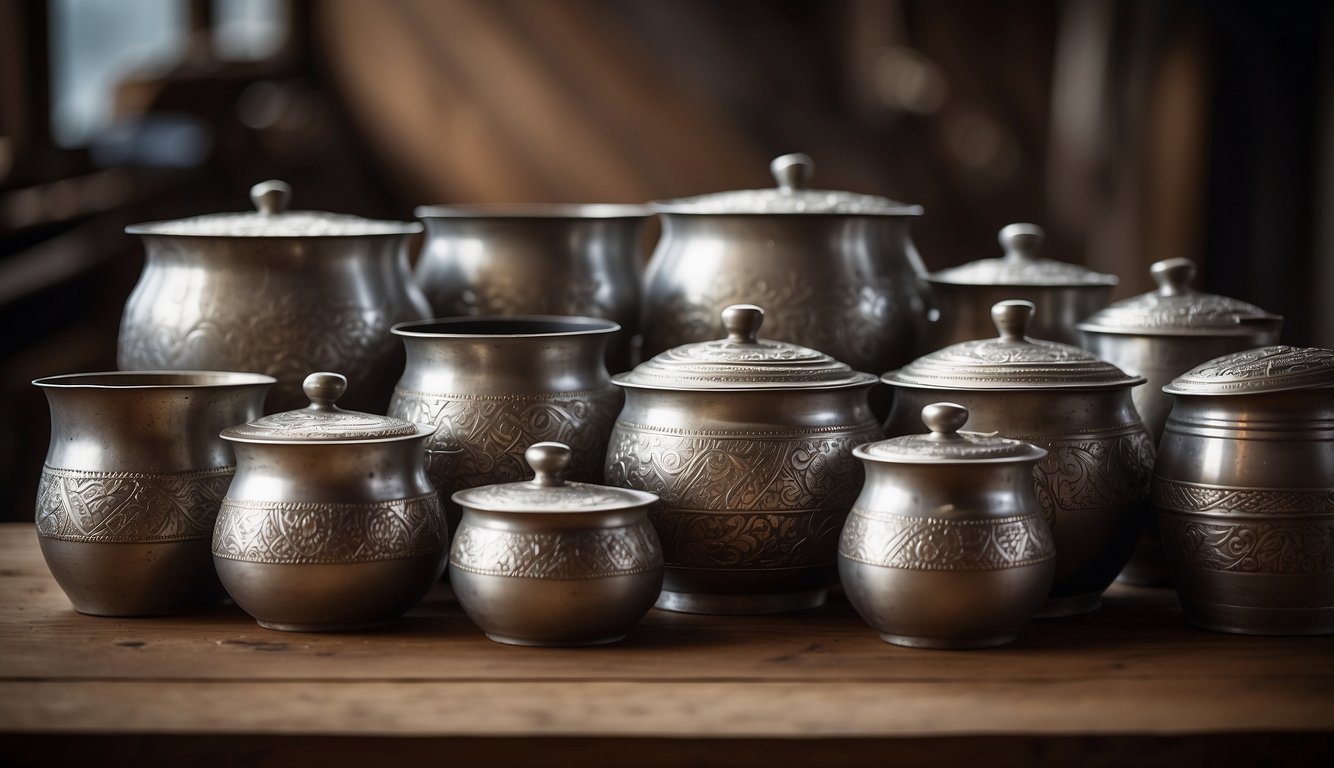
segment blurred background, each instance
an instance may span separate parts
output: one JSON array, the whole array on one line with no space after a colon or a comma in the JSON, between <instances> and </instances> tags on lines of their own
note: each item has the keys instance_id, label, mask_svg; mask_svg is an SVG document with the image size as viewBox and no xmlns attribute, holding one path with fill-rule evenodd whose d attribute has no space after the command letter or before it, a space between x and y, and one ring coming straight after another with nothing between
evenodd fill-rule
<instances>
[{"instance_id":1,"label":"blurred background","mask_svg":"<svg viewBox=\"0 0 1334 768\"><path fill-rule=\"evenodd\" d=\"M142 267L142 248L121 230L129 223L248 208L248 186L269 177L291 182L294 207L408 220L418 204L516 201L627 202L772 185L766 163L777 154L802 150L816 159L816 186L880 194L927 208L913 235L929 270L1000 255L994 233L1009 221L1034 221L1049 232L1043 254L1121 276L1114 300L1147 291L1151 261L1184 255L1201 265L1197 286L1285 314L1285 343L1334 347L1334 217L1320 215L1334 209L1334 14L1329 3L1229 0L51 0L0 0L0 490L0 519L28 520L49 429L44 399L28 382L44 374L113 369L120 310Z\"/></svg>"}]
</instances>

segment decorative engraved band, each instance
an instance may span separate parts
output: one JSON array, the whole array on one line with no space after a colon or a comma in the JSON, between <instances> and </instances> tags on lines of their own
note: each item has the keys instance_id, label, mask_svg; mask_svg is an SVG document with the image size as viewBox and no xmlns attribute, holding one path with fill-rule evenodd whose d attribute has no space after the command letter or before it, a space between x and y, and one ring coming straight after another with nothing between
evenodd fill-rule
<instances>
[{"instance_id":1,"label":"decorative engraved band","mask_svg":"<svg viewBox=\"0 0 1334 768\"><path fill-rule=\"evenodd\" d=\"M1334 488L1290 489L1264 489L1215 486L1171 480L1155 477L1153 482L1152 497L1154 505L1160 509L1222 517L1234 514L1269 516L1334 516Z\"/></svg>"},{"instance_id":2,"label":"decorative engraved band","mask_svg":"<svg viewBox=\"0 0 1334 768\"><path fill-rule=\"evenodd\" d=\"M219 507L234 474L232 466L177 473L94 472L44 466L37 493L36 524L39 534L48 538L84 542L136 543L182 541L209 538Z\"/></svg>"},{"instance_id":3,"label":"decorative engraved band","mask_svg":"<svg viewBox=\"0 0 1334 768\"><path fill-rule=\"evenodd\" d=\"M798 568L832 564L835 559L839 534L846 514L844 510L821 509L745 512L687 510L659 507L649 512L662 544L667 565L673 567L714 569L718 568L769 569Z\"/></svg>"},{"instance_id":4,"label":"decorative engraved band","mask_svg":"<svg viewBox=\"0 0 1334 768\"><path fill-rule=\"evenodd\" d=\"M855 424L804 428L741 430L678 428L644 424L622 420L617 420L616 429L645 433L686 437L763 438L789 440L818 435L822 437L845 435L854 435L859 437L861 442L877 440L883 436L879 424L874 421L868 421Z\"/></svg>"},{"instance_id":5,"label":"decorative engraved band","mask_svg":"<svg viewBox=\"0 0 1334 768\"><path fill-rule=\"evenodd\" d=\"M1194 519L1188 514L1165 512L1159 516L1159 527L1164 546L1174 566L1240 573L1291 574L1334 573L1334 515L1324 519L1302 518L1280 522L1249 521L1242 523L1230 523L1220 519L1204 520Z\"/></svg>"},{"instance_id":6,"label":"decorative engraved band","mask_svg":"<svg viewBox=\"0 0 1334 768\"><path fill-rule=\"evenodd\" d=\"M435 402L458 401L501 401L506 402L555 401L577 400L582 401L609 396L621 397L621 391L613 387L605 387L593 389L566 391L536 392L527 394L499 393L461 393L431 392L396 386L393 393L395 397L414 398Z\"/></svg>"},{"instance_id":7,"label":"decorative engraved band","mask_svg":"<svg viewBox=\"0 0 1334 768\"><path fill-rule=\"evenodd\" d=\"M447 536L438 496L435 492L415 497L375 503L263 502L223 499L211 545L215 556L245 562L281 564L333 564L393 560L442 553L446 547Z\"/></svg>"},{"instance_id":8,"label":"decorative engraved band","mask_svg":"<svg viewBox=\"0 0 1334 768\"><path fill-rule=\"evenodd\" d=\"M982 571L1007 569L1043 562L1054 557L1054 544L1048 525L1035 514L983 520L949 521L931 518L894 515L871 519L855 509L844 526L839 546L839 554L848 559L869 565L916 570Z\"/></svg>"},{"instance_id":9,"label":"decorative engraved band","mask_svg":"<svg viewBox=\"0 0 1334 768\"><path fill-rule=\"evenodd\" d=\"M663 567L663 555L652 526L645 522L628 527L563 533L506 531L465 524L458 529L450 558L451 567L477 574L524 578L567 579L589 579L628 575L649 572Z\"/></svg>"}]
</instances>

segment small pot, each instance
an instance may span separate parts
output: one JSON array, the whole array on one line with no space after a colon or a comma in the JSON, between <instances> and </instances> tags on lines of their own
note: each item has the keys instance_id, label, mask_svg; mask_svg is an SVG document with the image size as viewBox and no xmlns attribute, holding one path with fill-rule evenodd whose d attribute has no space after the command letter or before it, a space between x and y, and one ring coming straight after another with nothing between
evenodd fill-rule
<instances>
[{"instance_id":1,"label":"small pot","mask_svg":"<svg viewBox=\"0 0 1334 768\"><path fill-rule=\"evenodd\" d=\"M923 407L921 417L931 434L905 436L857 447L853 453L866 467L867 479L843 529L837 558L844 592L855 609L888 643L933 648L980 648L1010 643L1044 603L1054 575L1054 543L1034 492L1033 469L1048 452L1030 444L994 436L959 432L970 416L966 408L949 402Z\"/></svg>"},{"instance_id":2,"label":"small pot","mask_svg":"<svg viewBox=\"0 0 1334 768\"><path fill-rule=\"evenodd\" d=\"M77 612L103 616L139 616L164 614L211 605L224 597L209 554L209 544L220 504L234 473L235 460L229 445L217 436L224 427L259 416L273 377L256 374L200 371L87 373L43 378L32 381L45 392L51 409L51 438L38 491L36 526L43 557Z\"/></svg>"},{"instance_id":3,"label":"small pot","mask_svg":"<svg viewBox=\"0 0 1334 768\"><path fill-rule=\"evenodd\" d=\"M211 548L219 578L237 604L266 628L296 631L339 631L390 624L417 603L445 570L447 536L441 506L425 470L425 443L435 430L433 426L340 409L335 403L347 386L346 378L336 373L313 373L303 383L310 407L268 416L223 430L222 437L235 447L238 468L220 510Z\"/></svg>"},{"instance_id":4,"label":"small pot","mask_svg":"<svg viewBox=\"0 0 1334 768\"><path fill-rule=\"evenodd\" d=\"M1206 362L1180 376L1164 389L1175 401L1165 426L1153 480L1153 497L1167 558L1187 622L1203 629L1258 635L1313 635L1334 633L1334 350L1269 346L1232 354Z\"/></svg>"},{"instance_id":5,"label":"small pot","mask_svg":"<svg viewBox=\"0 0 1334 768\"><path fill-rule=\"evenodd\" d=\"M852 456L853 447L879 437L866 395L875 380L816 350L757 337L765 312L754 305L735 305L722 312L727 338L673 348L613 380L626 391L626 403L615 423L606 455L607 483L656 493L662 500L650 513L664 550L667 565L660 609L700 613L771 613L819 606L836 580L835 556L839 531L864 478L860 464Z\"/></svg>"},{"instance_id":6,"label":"small pot","mask_svg":"<svg viewBox=\"0 0 1334 768\"><path fill-rule=\"evenodd\" d=\"M561 443L547 442L528 446L524 456L536 475L529 481L467 489L456 493L453 500L463 508L463 518L451 551L449 569L451 585L462 609L493 640L505 644L547 646L597 645L618 641L644 616L658 598L663 578L663 552L645 510L658 499L651 493L562 480L562 474L570 463L571 449Z\"/></svg>"},{"instance_id":7,"label":"small pot","mask_svg":"<svg viewBox=\"0 0 1334 768\"><path fill-rule=\"evenodd\" d=\"M1078 265L1040 258L1036 255L1044 236L1043 230L1035 224L1015 223L1001 229L998 238L1005 255L1000 258L983 259L933 273L926 277L932 307L926 349L933 350L964 341L987 338L994 333L989 311L996 302L1007 299L1029 300L1042 309L1041 314L1033 317L1030 332L1034 337L1072 344L1080 342L1076 323L1106 305L1118 280L1115 276L1094 272Z\"/></svg>"},{"instance_id":8,"label":"small pot","mask_svg":"<svg viewBox=\"0 0 1334 768\"><path fill-rule=\"evenodd\" d=\"M1145 379L1127 374L1078 347L1026 338L1027 325L1035 310L1031 301L1003 301L993 307L993 318L1000 337L956 344L925 356L882 378L895 388L894 406L884 429L891 436L921 432L920 409L946 398L967 407L971 430L995 432L1031 443L1049 451L1032 472L1037 494L1056 544L1056 573L1049 599L1038 615L1045 617L1065 616L1097 610L1100 595L1127 562L1149 507L1148 495L1154 456L1153 446L1135 410L1130 392Z\"/></svg>"}]
</instances>

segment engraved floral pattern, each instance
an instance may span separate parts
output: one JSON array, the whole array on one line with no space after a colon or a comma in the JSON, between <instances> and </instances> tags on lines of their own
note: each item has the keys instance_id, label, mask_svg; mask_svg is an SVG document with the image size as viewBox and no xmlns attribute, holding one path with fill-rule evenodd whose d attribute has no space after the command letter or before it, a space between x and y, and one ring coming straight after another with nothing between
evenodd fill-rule
<instances>
[{"instance_id":1,"label":"engraved floral pattern","mask_svg":"<svg viewBox=\"0 0 1334 768\"><path fill-rule=\"evenodd\" d=\"M704 512L656 507L649 514L661 540L668 566L688 568L780 569L825 565L834 563L839 534L846 516L846 509L825 509L750 513Z\"/></svg>"},{"instance_id":2,"label":"engraved floral pattern","mask_svg":"<svg viewBox=\"0 0 1334 768\"><path fill-rule=\"evenodd\" d=\"M1154 504L1157 508L1185 512L1219 512L1264 515L1334 515L1334 488L1268 490L1243 488L1225 488L1168 480L1156 476L1153 481L1152 494Z\"/></svg>"},{"instance_id":3,"label":"engraved floral pattern","mask_svg":"<svg viewBox=\"0 0 1334 768\"><path fill-rule=\"evenodd\" d=\"M1230 354L1204 363L1182 375L1172 382L1171 387L1184 393L1196 392L1219 393L1262 391L1278 387L1323 386L1334 382L1334 350L1273 345Z\"/></svg>"},{"instance_id":4,"label":"engraved floral pattern","mask_svg":"<svg viewBox=\"0 0 1334 768\"><path fill-rule=\"evenodd\" d=\"M444 553L447 535L438 496L431 494L375 503L265 502L224 499L213 534L212 547L215 556L247 562L286 564L305 563L351 563L399 559Z\"/></svg>"},{"instance_id":5,"label":"engraved floral pattern","mask_svg":"<svg viewBox=\"0 0 1334 768\"><path fill-rule=\"evenodd\" d=\"M969 571L997 570L1024 566L1053 559L1055 550L1049 526L1035 515L973 520L946 520L898 515L877 515L873 517L855 508L843 528L839 549L840 556L871 565L917 570L946 570Z\"/></svg>"},{"instance_id":6,"label":"engraved floral pattern","mask_svg":"<svg viewBox=\"0 0 1334 768\"><path fill-rule=\"evenodd\" d=\"M1182 515L1167 513L1159 516L1160 530L1164 545L1175 563L1184 567L1243 573L1311 573L1334 572L1334 519L1316 519L1273 522L1224 523L1194 520Z\"/></svg>"},{"instance_id":7,"label":"engraved floral pattern","mask_svg":"<svg viewBox=\"0 0 1334 768\"><path fill-rule=\"evenodd\" d=\"M207 538L211 534L219 506L235 472L231 466L181 473L88 472L45 466L37 493L36 526L42 536L61 540L91 542L160 542Z\"/></svg>"},{"instance_id":8,"label":"engraved floral pattern","mask_svg":"<svg viewBox=\"0 0 1334 768\"><path fill-rule=\"evenodd\" d=\"M627 509L650 502L651 497L641 500L632 499L632 493L625 490L587 483L565 482L559 486L540 486L530 482L491 485L470 490L464 504L475 507L484 504L487 508L507 510L542 509L580 510L597 509Z\"/></svg>"},{"instance_id":9,"label":"engraved floral pattern","mask_svg":"<svg viewBox=\"0 0 1334 768\"><path fill-rule=\"evenodd\" d=\"M588 579L644 573L663 567L662 551L652 526L647 521L629 527L571 532L531 532L498 530L467 524L460 525L449 561L452 567L479 574L527 578L568 579Z\"/></svg>"},{"instance_id":10,"label":"engraved floral pattern","mask_svg":"<svg viewBox=\"0 0 1334 768\"><path fill-rule=\"evenodd\" d=\"M1072 513L1104 511L1110 509L1131 508L1148 502L1155 454L1152 441L1137 423L1131 431L1117 435L1089 435L1055 440L1032 437L1018 438L1047 449L1049 454L1034 467L1035 484L1039 502L1048 523L1055 530L1059 530L1062 517Z\"/></svg>"}]
</instances>

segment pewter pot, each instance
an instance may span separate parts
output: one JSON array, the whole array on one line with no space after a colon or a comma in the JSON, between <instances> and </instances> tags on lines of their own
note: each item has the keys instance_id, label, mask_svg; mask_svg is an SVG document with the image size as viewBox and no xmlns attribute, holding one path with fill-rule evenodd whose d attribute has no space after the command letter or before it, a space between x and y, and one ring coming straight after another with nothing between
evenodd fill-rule
<instances>
[{"instance_id":1,"label":"pewter pot","mask_svg":"<svg viewBox=\"0 0 1334 768\"><path fill-rule=\"evenodd\" d=\"M1033 337L1072 344L1081 342L1076 324L1107 304L1111 292L1118 282L1116 276L1098 273L1077 265L1038 257L1037 253L1045 234L1040 226L1028 223L1014 223L1000 230L998 240L1004 252L1004 257L984 259L932 273L924 278L929 288L932 321L928 327L926 349L933 350L964 341L990 337L994 331L989 311L995 303L1008 299L1029 300L1043 311L1033 317L1030 332Z\"/></svg>"},{"instance_id":2,"label":"pewter pot","mask_svg":"<svg viewBox=\"0 0 1334 768\"><path fill-rule=\"evenodd\" d=\"M1024 333L1035 306L1028 301L1004 301L992 308L1000 337L958 344L936 351L882 378L895 388L894 405L884 429L891 436L921 432L920 409L946 398L968 408L970 430L994 432L1031 443L1049 451L1033 471L1036 494L1054 536L1056 551L1054 583L1041 616L1066 616L1098 609L1100 595L1128 560L1143 520L1148 514L1148 494L1154 455L1153 446L1134 408L1130 390L1144 379L1131 376L1077 347L1027 338Z\"/></svg>"},{"instance_id":3,"label":"pewter pot","mask_svg":"<svg viewBox=\"0 0 1334 768\"><path fill-rule=\"evenodd\" d=\"M346 370L352 386L350 405L382 413L403 357L388 332L393 323L430 317L429 306L410 278L407 259L408 237L421 230L421 224L379 221L315 212L285 210L291 189L280 181L258 183L250 192L257 213L211 215L130 226L125 231L143 237L146 249L145 268L125 307L119 334L118 366L126 370L208 368L265 372L278 378L268 404L270 411L302 406L301 380L310 370Z\"/></svg>"},{"instance_id":4,"label":"pewter pot","mask_svg":"<svg viewBox=\"0 0 1334 768\"><path fill-rule=\"evenodd\" d=\"M213 560L223 584L236 603L266 628L295 631L343 631L391 623L418 602L445 570L447 537L441 506L425 470L425 443L435 430L432 426L340 409L336 404L348 382L337 373L313 373L302 384L311 405L304 409L274 414L223 430L222 435L236 450L237 469L218 516L212 543Z\"/></svg>"},{"instance_id":5,"label":"pewter pot","mask_svg":"<svg viewBox=\"0 0 1334 768\"><path fill-rule=\"evenodd\" d=\"M393 334L402 339L408 359L388 410L390 416L437 427L427 444L430 478L444 500L461 489L522 480L530 471L523 457L526 448L536 442L559 441L573 448L568 478L580 482L601 482L603 460L611 427L624 399L619 389L612 384L604 363L605 345L619 328L614 322L596 318L553 316L452 318L394 326ZM461 510L452 501L445 504L452 531L457 524Z\"/></svg>"},{"instance_id":6,"label":"pewter pot","mask_svg":"<svg viewBox=\"0 0 1334 768\"><path fill-rule=\"evenodd\" d=\"M612 373L627 370L632 366L632 340L638 324L641 273L639 234L650 212L643 206L603 204L571 205L547 204L428 206L415 210L426 226L426 238L414 276L438 316L511 315L549 314L599 317L612 320L622 326L607 343L607 364Z\"/></svg>"},{"instance_id":7,"label":"pewter pot","mask_svg":"<svg viewBox=\"0 0 1334 768\"><path fill-rule=\"evenodd\" d=\"M731 304L749 302L767 308L766 331L771 338L821 350L859 370L882 371L902 364L912 357L925 314L920 279L925 270L909 235L909 223L923 212L920 206L905 205L879 197L806 188L814 166L808 156L797 154L776 158L771 167L779 186L775 189L737 191L651 204L663 218L663 233L645 271L644 358L682 344L715 338L718 313Z\"/></svg>"},{"instance_id":8,"label":"pewter pot","mask_svg":"<svg viewBox=\"0 0 1334 768\"><path fill-rule=\"evenodd\" d=\"M1164 389L1175 399L1163 433L1153 480L1153 497L1165 550L1186 620L1194 626L1225 632L1268 635L1334 634L1334 350L1269 346L1220 357L1186 372Z\"/></svg>"},{"instance_id":9,"label":"pewter pot","mask_svg":"<svg viewBox=\"0 0 1334 768\"><path fill-rule=\"evenodd\" d=\"M1045 601L1054 575L1054 543L1034 492L1033 469L1048 452L1030 444L994 436L959 432L970 416L966 408L952 403L936 403L922 408L921 417L931 434L905 436L857 447L853 454L863 462L868 477L842 531L838 556L839 573L846 596L857 612L891 644L931 648L980 648L1010 643Z\"/></svg>"},{"instance_id":10,"label":"pewter pot","mask_svg":"<svg viewBox=\"0 0 1334 768\"><path fill-rule=\"evenodd\" d=\"M645 510L658 499L653 493L562 480L572 450L562 443L546 442L528 446L524 456L536 475L530 480L463 490L453 497L463 509L463 518L452 546L449 569L451 586L464 612L493 640L506 644L555 646L604 644L620 640L651 608L659 595L663 578L663 553Z\"/></svg>"},{"instance_id":11,"label":"pewter pot","mask_svg":"<svg viewBox=\"0 0 1334 768\"><path fill-rule=\"evenodd\" d=\"M38 379L32 383L45 391L51 410L51 438L38 491L36 523L40 546L50 570L78 612L106 616L138 616L163 614L212 604L224 596L209 555L209 542L221 501L234 472L232 449L217 435L224 427L259 416L272 377L256 374L200 371L166 372L146 371L72 374Z\"/></svg>"},{"instance_id":12,"label":"pewter pot","mask_svg":"<svg viewBox=\"0 0 1334 768\"><path fill-rule=\"evenodd\" d=\"M836 580L835 556L838 534L864 477L851 449L879 436L866 396L876 377L860 373L816 350L757 337L765 312L754 305L735 305L722 312L727 338L676 347L613 379L626 390L626 403L615 423L607 453L607 483L656 493L662 500L650 513L664 550L667 568L659 608L698 613L770 613L818 606Z\"/></svg>"}]
</instances>

